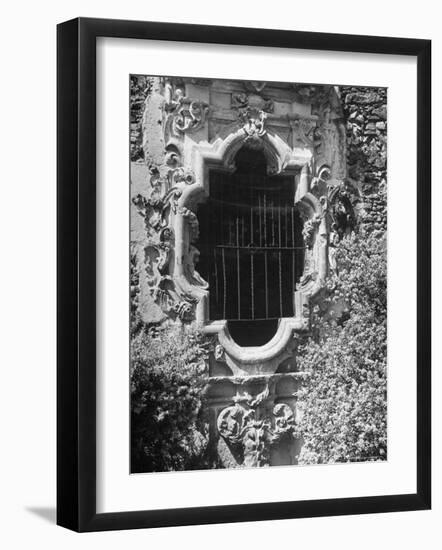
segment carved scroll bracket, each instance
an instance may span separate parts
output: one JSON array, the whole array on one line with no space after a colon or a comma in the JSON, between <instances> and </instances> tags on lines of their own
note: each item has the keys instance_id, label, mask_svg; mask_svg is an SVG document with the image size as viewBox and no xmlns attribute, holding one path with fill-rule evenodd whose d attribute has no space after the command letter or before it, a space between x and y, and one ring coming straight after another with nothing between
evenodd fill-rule
<instances>
[{"instance_id":1,"label":"carved scroll bracket","mask_svg":"<svg viewBox=\"0 0 442 550\"><path fill-rule=\"evenodd\" d=\"M165 109L167 116L166 123L166 127L169 131L170 135L179 137L188 132L195 132L204 126L209 109L209 105L205 102L191 98L185 95L184 86L175 85L175 90L172 83L169 79L165 84Z\"/></svg>"},{"instance_id":2,"label":"carved scroll bracket","mask_svg":"<svg viewBox=\"0 0 442 550\"><path fill-rule=\"evenodd\" d=\"M283 439L293 439L295 435L295 415L290 406L284 403L279 403L273 406L271 413L266 412L265 408L260 406L268 398L268 388L256 398L242 398L230 406L222 410L218 417L217 426L219 434L231 445L242 450L243 456L243 465L247 467L256 466L265 466L269 464L270 454L272 447L277 446Z\"/></svg>"}]
</instances>

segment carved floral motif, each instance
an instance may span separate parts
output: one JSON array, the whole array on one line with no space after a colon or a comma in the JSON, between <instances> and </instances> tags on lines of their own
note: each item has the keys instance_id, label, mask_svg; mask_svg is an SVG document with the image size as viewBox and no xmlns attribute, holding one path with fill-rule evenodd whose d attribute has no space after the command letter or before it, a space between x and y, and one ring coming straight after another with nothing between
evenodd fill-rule
<instances>
[{"instance_id":1,"label":"carved floral motif","mask_svg":"<svg viewBox=\"0 0 442 550\"><path fill-rule=\"evenodd\" d=\"M273 406L271 413L266 412L266 407L260 405L265 402L269 395L268 385L265 390L255 398L247 395L235 400L234 404L222 410L218 417L217 424L219 434L231 445L242 449L243 455L243 465L247 467L269 465L271 447L278 445L285 438L293 438L295 434L295 416L290 406L285 403L279 403Z\"/></svg>"}]
</instances>

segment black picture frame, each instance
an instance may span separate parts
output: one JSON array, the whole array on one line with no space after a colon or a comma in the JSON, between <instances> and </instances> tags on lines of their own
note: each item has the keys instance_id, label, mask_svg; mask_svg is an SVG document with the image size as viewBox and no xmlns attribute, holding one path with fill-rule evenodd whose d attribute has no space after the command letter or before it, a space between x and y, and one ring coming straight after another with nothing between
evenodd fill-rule
<instances>
[{"instance_id":1,"label":"black picture frame","mask_svg":"<svg viewBox=\"0 0 442 550\"><path fill-rule=\"evenodd\" d=\"M57 25L58 58L57 63L57 140L58 219L57 264L58 367L57 374L57 524L79 532L169 526L402 511L430 509L431 499L431 391L430 376L431 346L430 314L431 194L431 40L348 35L150 22L79 18ZM109 37L318 50L415 56L417 61L417 232L417 493L366 497L234 505L108 513L96 513L96 282L96 91L96 37Z\"/></svg>"}]
</instances>

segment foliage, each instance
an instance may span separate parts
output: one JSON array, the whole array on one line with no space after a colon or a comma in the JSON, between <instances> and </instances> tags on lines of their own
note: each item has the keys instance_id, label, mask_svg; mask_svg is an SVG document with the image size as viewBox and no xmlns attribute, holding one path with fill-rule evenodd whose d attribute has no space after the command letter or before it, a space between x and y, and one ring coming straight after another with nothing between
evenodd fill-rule
<instances>
[{"instance_id":1,"label":"foliage","mask_svg":"<svg viewBox=\"0 0 442 550\"><path fill-rule=\"evenodd\" d=\"M299 368L306 373L306 382L299 395L302 411L299 427L304 443L299 462L303 464L386 459L386 399L387 385L386 378L387 326L386 263L386 239L383 232L370 232L362 227L360 232L344 238L337 246L336 256L339 273L331 276L327 285L327 294L320 307L315 305L312 318L312 337L299 348Z\"/></svg>"},{"instance_id":2,"label":"foliage","mask_svg":"<svg viewBox=\"0 0 442 550\"><path fill-rule=\"evenodd\" d=\"M175 327L155 328L139 331L132 336L131 351L131 432L132 437L131 454L131 472L187 470L207 467L207 453L208 429L203 407L204 391L207 380L208 343L201 334L188 327Z\"/></svg>"}]
</instances>

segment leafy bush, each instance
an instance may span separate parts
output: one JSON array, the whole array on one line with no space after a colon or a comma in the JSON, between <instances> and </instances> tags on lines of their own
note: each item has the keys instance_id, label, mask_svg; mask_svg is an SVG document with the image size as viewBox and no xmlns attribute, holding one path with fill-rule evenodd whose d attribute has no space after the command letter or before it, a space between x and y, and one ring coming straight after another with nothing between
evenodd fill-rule
<instances>
[{"instance_id":1,"label":"leafy bush","mask_svg":"<svg viewBox=\"0 0 442 550\"><path fill-rule=\"evenodd\" d=\"M200 469L207 467L208 426L204 415L203 398L207 377L208 344L201 334L187 327L168 327L140 331L132 337L131 350L131 472L143 472Z\"/></svg>"},{"instance_id":2,"label":"leafy bush","mask_svg":"<svg viewBox=\"0 0 442 550\"><path fill-rule=\"evenodd\" d=\"M328 282L327 295L321 305L314 308L312 319L312 337L300 347L298 362L300 369L307 374L305 384L299 394L300 404L303 411L299 423L300 433L305 441L298 461L303 464L386 459L387 434L386 411L387 404L386 355L387 350L386 239L382 232L370 232L362 229L360 233L344 238L337 246L336 257L339 273L331 276Z\"/></svg>"}]
</instances>

